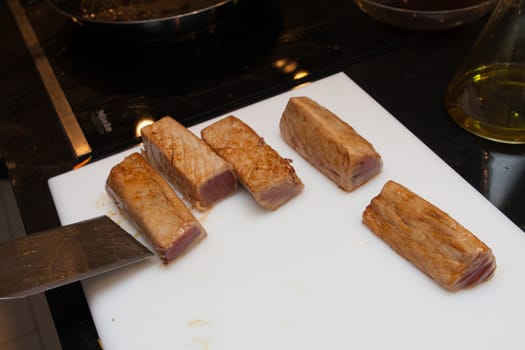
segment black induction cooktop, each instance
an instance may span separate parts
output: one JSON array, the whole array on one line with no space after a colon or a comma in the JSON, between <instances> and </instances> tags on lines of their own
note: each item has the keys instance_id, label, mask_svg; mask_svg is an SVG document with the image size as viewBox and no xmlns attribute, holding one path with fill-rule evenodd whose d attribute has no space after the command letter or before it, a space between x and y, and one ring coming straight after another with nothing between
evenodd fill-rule
<instances>
[{"instance_id":1,"label":"black induction cooktop","mask_svg":"<svg viewBox=\"0 0 525 350\"><path fill-rule=\"evenodd\" d=\"M139 142L136 130L144 120L154 120L166 115L171 115L187 126L283 91L303 82L317 79L338 71L340 67L396 45L417 35L387 28L371 20L350 1L331 1L315 2L259 0L239 1L230 19L193 33L146 36L87 25L81 25L56 11L43 1L29 0L21 3L56 78L89 145L89 150L77 153L80 158L90 155L106 155ZM361 36L362 27L367 27L367 37Z\"/></svg>"}]
</instances>

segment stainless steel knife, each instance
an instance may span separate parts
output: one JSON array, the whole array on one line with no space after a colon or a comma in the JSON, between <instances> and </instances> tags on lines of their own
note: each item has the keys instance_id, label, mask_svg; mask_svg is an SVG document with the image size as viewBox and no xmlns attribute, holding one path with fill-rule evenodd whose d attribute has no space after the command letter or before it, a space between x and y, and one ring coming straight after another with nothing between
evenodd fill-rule
<instances>
[{"instance_id":1,"label":"stainless steel knife","mask_svg":"<svg viewBox=\"0 0 525 350\"><path fill-rule=\"evenodd\" d=\"M142 260L153 255L151 251L135 239L107 216L102 216L96 218L36 233L20 238L0 243L0 299L6 299L26 297L35 294L63 285L80 280Z\"/></svg>"}]
</instances>

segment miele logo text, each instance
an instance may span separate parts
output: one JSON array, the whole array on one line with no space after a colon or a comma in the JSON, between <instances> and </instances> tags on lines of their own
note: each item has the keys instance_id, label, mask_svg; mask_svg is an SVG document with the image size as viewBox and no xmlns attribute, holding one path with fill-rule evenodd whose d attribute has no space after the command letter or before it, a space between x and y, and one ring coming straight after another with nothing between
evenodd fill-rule
<instances>
[{"instance_id":1,"label":"miele logo text","mask_svg":"<svg viewBox=\"0 0 525 350\"><path fill-rule=\"evenodd\" d=\"M103 109L97 111L92 115L92 119L97 129L100 134L109 133L112 131L112 126L108 119L107 115Z\"/></svg>"}]
</instances>

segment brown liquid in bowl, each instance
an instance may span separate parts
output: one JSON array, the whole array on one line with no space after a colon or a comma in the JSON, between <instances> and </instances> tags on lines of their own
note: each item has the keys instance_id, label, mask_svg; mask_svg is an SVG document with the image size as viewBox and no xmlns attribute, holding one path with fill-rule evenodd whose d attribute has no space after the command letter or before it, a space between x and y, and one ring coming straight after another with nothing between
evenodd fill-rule
<instances>
[{"instance_id":1,"label":"brown liquid in bowl","mask_svg":"<svg viewBox=\"0 0 525 350\"><path fill-rule=\"evenodd\" d=\"M485 2L484 0L394 0L390 1L383 1L382 4L393 7L411 10L430 11L438 11L451 10L478 5L479 4Z\"/></svg>"}]
</instances>

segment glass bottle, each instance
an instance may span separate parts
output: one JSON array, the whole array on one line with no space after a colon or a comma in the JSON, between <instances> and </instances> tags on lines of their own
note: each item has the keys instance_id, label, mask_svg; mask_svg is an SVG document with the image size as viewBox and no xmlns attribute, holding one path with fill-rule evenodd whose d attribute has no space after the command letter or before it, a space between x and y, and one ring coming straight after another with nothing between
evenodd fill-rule
<instances>
[{"instance_id":1,"label":"glass bottle","mask_svg":"<svg viewBox=\"0 0 525 350\"><path fill-rule=\"evenodd\" d=\"M481 137L495 141L506 143L525 143L525 0L500 0L479 37L449 84L445 96L446 107L453 120L467 130Z\"/></svg>"}]
</instances>

